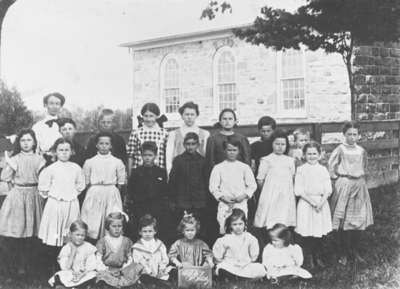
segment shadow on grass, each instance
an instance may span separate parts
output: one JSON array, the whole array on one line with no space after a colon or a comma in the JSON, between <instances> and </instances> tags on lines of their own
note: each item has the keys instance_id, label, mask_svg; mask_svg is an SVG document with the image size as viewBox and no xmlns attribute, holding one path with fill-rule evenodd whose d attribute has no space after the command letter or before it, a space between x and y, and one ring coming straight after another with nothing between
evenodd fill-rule
<instances>
[{"instance_id":1,"label":"shadow on grass","mask_svg":"<svg viewBox=\"0 0 400 289\"><path fill-rule=\"evenodd\" d=\"M328 236L324 248L327 265L325 268L312 271L313 279L309 281L302 281L292 282L276 285L271 284L267 281L262 282L230 283L215 283L213 287L217 289L230 289L234 288L253 289L286 288L291 289L318 289L322 288L331 289L335 288L341 289L352 288L356 289L375 288L400 288L400 261L399 257L400 241L400 186L389 186L376 189L370 191L374 215L374 223L362 236L361 242L362 254L367 263L363 265L359 265L350 263L346 266L337 264L334 242L332 234ZM12 278L10 274L6 273L7 263L0 261L0 288L11 289L34 289L49 288L47 281L49 276L39 270L33 276L25 278ZM4 260L3 256L7 251L4 240L0 238L0 260Z\"/></svg>"}]
</instances>

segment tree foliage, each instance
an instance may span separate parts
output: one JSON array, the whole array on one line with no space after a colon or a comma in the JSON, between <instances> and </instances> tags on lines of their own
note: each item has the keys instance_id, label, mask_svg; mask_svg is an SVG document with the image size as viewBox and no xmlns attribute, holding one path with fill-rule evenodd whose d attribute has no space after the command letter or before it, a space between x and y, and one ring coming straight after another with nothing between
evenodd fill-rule
<instances>
[{"instance_id":1,"label":"tree foliage","mask_svg":"<svg viewBox=\"0 0 400 289\"><path fill-rule=\"evenodd\" d=\"M261 9L261 15L255 19L254 24L246 28L238 29L234 31L238 37L256 45L263 45L277 50L288 49L300 49L301 44L311 51L322 49L328 53L340 53L347 69L351 94L352 112L352 117L355 116L354 108L355 94L352 63L355 45L369 45L375 42L388 42L400 40L400 3L395 0L308 0L293 13L287 11L266 6ZM223 5L213 0L203 12L202 17L212 19L223 10L211 9Z\"/></svg>"},{"instance_id":2,"label":"tree foliage","mask_svg":"<svg viewBox=\"0 0 400 289\"><path fill-rule=\"evenodd\" d=\"M24 103L19 92L14 88L10 89L2 82L0 82L0 135L11 135L17 133L20 129L29 127L32 125L33 119L32 113L28 109Z\"/></svg>"}]
</instances>

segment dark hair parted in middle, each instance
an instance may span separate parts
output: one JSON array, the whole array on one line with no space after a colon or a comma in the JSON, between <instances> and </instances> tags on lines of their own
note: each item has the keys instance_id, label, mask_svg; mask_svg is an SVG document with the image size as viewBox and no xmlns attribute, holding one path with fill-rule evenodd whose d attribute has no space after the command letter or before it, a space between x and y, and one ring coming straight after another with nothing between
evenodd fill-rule
<instances>
[{"instance_id":1,"label":"dark hair parted in middle","mask_svg":"<svg viewBox=\"0 0 400 289\"><path fill-rule=\"evenodd\" d=\"M292 235L290 229L285 225L280 223L276 223L269 231L269 235L272 237L273 236L284 241L284 246L286 247L291 243L292 239Z\"/></svg>"},{"instance_id":2,"label":"dark hair parted in middle","mask_svg":"<svg viewBox=\"0 0 400 289\"><path fill-rule=\"evenodd\" d=\"M36 151L37 145L37 139L35 133L32 129L22 129L18 134L14 143L14 147L13 151L12 156L14 156L21 152L21 148L20 141L23 136L28 134L32 137L33 141L33 145L32 150L35 151Z\"/></svg>"},{"instance_id":3,"label":"dark hair parted in middle","mask_svg":"<svg viewBox=\"0 0 400 289\"><path fill-rule=\"evenodd\" d=\"M351 128L357 129L358 131L360 130L360 126L358 122L354 121L348 121L344 123L342 130L343 134L344 134Z\"/></svg>"},{"instance_id":4,"label":"dark hair parted in middle","mask_svg":"<svg viewBox=\"0 0 400 289\"><path fill-rule=\"evenodd\" d=\"M179 109L178 111L180 115L184 115L183 114L186 108L187 109L191 109L195 110L195 111L198 117L200 113L199 110L199 106L195 103L193 101L189 101L189 102L184 103Z\"/></svg>"},{"instance_id":5,"label":"dark hair parted in middle","mask_svg":"<svg viewBox=\"0 0 400 289\"><path fill-rule=\"evenodd\" d=\"M269 116L264 116L259 119L257 126L259 130L264 126L271 126L271 127L274 131L276 128L276 120Z\"/></svg>"},{"instance_id":6,"label":"dark hair parted in middle","mask_svg":"<svg viewBox=\"0 0 400 289\"><path fill-rule=\"evenodd\" d=\"M152 141L145 141L141 146L141 153L144 153L146 151L151 151L155 154L157 155L158 151L158 148L156 143Z\"/></svg>"},{"instance_id":7,"label":"dark hair parted in middle","mask_svg":"<svg viewBox=\"0 0 400 289\"><path fill-rule=\"evenodd\" d=\"M148 103L144 104L141 110L141 115L143 115L148 111L156 115L156 116L160 116L160 110L159 106L155 103Z\"/></svg>"},{"instance_id":8,"label":"dark hair parted in middle","mask_svg":"<svg viewBox=\"0 0 400 289\"><path fill-rule=\"evenodd\" d=\"M247 225L247 220L246 215L243 210L236 208L235 207L232 211L231 215L226 219L225 224L225 229L226 233L231 233L232 231L232 230L231 226L233 222L237 220L241 220L244 222L245 226L246 229Z\"/></svg>"},{"instance_id":9,"label":"dark hair parted in middle","mask_svg":"<svg viewBox=\"0 0 400 289\"><path fill-rule=\"evenodd\" d=\"M228 136L227 139L228 140L223 141L223 149L226 150L229 144L230 145L231 145L239 149L239 152L243 151L242 150L242 145L240 141L236 139L233 139Z\"/></svg>"},{"instance_id":10,"label":"dark hair parted in middle","mask_svg":"<svg viewBox=\"0 0 400 289\"><path fill-rule=\"evenodd\" d=\"M287 155L289 151L290 147L289 149L290 144L289 143L288 136L287 132L281 129L276 129L272 135L271 140L272 145L276 139L281 138L285 139L286 144L286 148L284 154Z\"/></svg>"}]
</instances>

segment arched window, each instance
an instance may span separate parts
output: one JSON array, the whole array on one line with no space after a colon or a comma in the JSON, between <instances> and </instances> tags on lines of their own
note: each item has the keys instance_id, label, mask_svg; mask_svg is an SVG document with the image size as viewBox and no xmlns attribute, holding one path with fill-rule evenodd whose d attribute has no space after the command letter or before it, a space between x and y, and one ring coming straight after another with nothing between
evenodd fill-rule
<instances>
[{"instance_id":1,"label":"arched window","mask_svg":"<svg viewBox=\"0 0 400 289\"><path fill-rule=\"evenodd\" d=\"M180 88L179 69L179 65L177 59L172 56L166 56L163 61L161 67L161 102L163 106L165 113L169 114L173 113L177 113L180 105Z\"/></svg>"},{"instance_id":2,"label":"arched window","mask_svg":"<svg viewBox=\"0 0 400 289\"><path fill-rule=\"evenodd\" d=\"M223 47L218 50L214 58L214 101L217 112L225 108L237 109L237 96L236 73L236 64L235 57L233 53L229 47Z\"/></svg>"},{"instance_id":3,"label":"arched window","mask_svg":"<svg viewBox=\"0 0 400 289\"><path fill-rule=\"evenodd\" d=\"M280 106L282 112L304 112L306 99L305 98L305 54L304 50L297 50L292 49L281 52L280 60L278 57L278 66L280 69L279 77L280 99L281 97Z\"/></svg>"}]
</instances>

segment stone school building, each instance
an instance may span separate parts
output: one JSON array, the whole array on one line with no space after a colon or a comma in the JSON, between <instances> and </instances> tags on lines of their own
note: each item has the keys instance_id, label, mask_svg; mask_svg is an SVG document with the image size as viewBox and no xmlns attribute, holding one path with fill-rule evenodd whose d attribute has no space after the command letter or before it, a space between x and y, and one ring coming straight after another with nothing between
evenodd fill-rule
<instances>
[{"instance_id":1,"label":"stone school building","mask_svg":"<svg viewBox=\"0 0 400 289\"><path fill-rule=\"evenodd\" d=\"M322 51L293 50L277 51L250 44L235 37L231 28L226 28L169 36L124 44L120 45L128 48L132 58L133 80L133 113L138 115L142 105L147 102L156 102L169 119L168 127L178 126L180 122L178 107L187 101L194 101L200 105L200 116L198 120L200 125L211 125L217 122L219 112L226 107L236 109L240 126L255 124L262 115L269 115L277 119L278 123L317 122L338 122L350 119L350 92L346 68L340 54L327 54ZM377 97L371 94L371 86L377 91L377 83L367 83L369 70L358 70L356 84L363 90L358 108L362 109L363 117L368 116L368 102L377 102ZM366 47L357 51L358 58L363 62L372 50ZM385 111L391 111L390 104L386 103ZM392 49L388 48L389 56Z\"/></svg>"}]
</instances>

